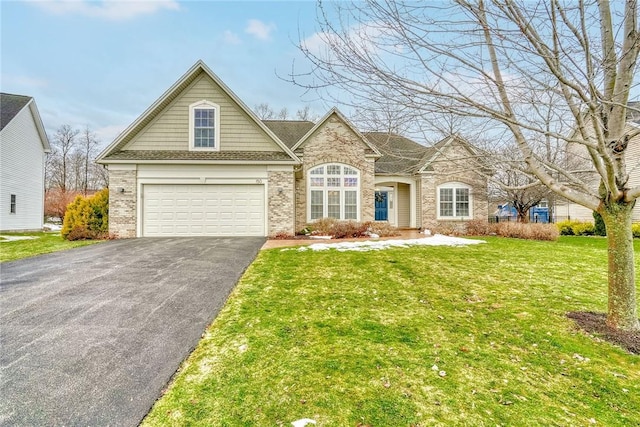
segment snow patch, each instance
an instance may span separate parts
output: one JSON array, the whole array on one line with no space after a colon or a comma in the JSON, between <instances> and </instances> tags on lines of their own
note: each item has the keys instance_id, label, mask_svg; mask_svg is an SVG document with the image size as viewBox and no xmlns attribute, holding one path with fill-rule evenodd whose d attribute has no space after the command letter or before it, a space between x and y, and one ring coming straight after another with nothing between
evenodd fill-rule
<instances>
[{"instance_id":1,"label":"snow patch","mask_svg":"<svg viewBox=\"0 0 640 427\"><path fill-rule=\"evenodd\" d=\"M392 248L404 248L412 246L462 246L485 243L485 241L447 236L436 234L431 237L427 237L418 239L396 240L370 241L345 242L333 243L318 243L300 247L297 250L301 252L309 250L318 251L323 251L333 249L341 252L348 251L360 251L362 252L376 250L382 250Z\"/></svg>"},{"instance_id":2,"label":"snow patch","mask_svg":"<svg viewBox=\"0 0 640 427\"><path fill-rule=\"evenodd\" d=\"M303 418L292 422L290 423L295 427L304 427L308 425L308 424L312 424L315 425L316 423L316 421L312 419L307 418Z\"/></svg>"},{"instance_id":3,"label":"snow patch","mask_svg":"<svg viewBox=\"0 0 640 427\"><path fill-rule=\"evenodd\" d=\"M40 238L37 236L25 236L5 235L0 235L0 242L20 241L21 240L30 240Z\"/></svg>"}]
</instances>

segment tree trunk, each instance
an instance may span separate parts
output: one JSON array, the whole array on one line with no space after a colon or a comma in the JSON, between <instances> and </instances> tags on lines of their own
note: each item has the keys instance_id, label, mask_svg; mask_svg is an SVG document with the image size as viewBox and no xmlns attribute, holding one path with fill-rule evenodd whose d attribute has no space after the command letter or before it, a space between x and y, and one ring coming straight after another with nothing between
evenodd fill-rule
<instances>
[{"instance_id":1,"label":"tree trunk","mask_svg":"<svg viewBox=\"0 0 640 427\"><path fill-rule=\"evenodd\" d=\"M608 307L607 324L614 328L627 331L640 330L640 323L638 319L636 296L635 267L632 227L632 211L634 203L614 203L606 204L599 210L605 222L607 231L608 247Z\"/></svg>"},{"instance_id":2,"label":"tree trunk","mask_svg":"<svg viewBox=\"0 0 640 427\"><path fill-rule=\"evenodd\" d=\"M520 211L517 211L517 222L522 223L527 223L529 222L529 218L528 211L524 212Z\"/></svg>"}]
</instances>

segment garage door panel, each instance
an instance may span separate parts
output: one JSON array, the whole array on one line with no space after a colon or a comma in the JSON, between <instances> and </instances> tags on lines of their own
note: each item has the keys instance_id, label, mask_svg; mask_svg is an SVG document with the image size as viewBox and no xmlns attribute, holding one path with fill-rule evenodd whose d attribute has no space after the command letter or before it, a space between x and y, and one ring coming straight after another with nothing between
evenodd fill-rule
<instances>
[{"instance_id":1,"label":"garage door panel","mask_svg":"<svg viewBox=\"0 0 640 427\"><path fill-rule=\"evenodd\" d=\"M264 236L265 209L264 204L264 185L179 185L149 184L143 186L143 214L142 224L144 236L192 236L196 235L223 236L243 235L248 236Z\"/></svg>"}]
</instances>

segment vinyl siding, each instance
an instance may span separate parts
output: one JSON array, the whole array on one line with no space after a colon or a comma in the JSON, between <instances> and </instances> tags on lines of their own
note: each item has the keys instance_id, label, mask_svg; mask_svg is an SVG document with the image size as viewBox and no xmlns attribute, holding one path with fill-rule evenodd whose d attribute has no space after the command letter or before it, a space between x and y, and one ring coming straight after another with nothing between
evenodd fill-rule
<instances>
[{"instance_id":1,"label":"vinyl siding","mask_svg":"<svg viewBox=\"0 0 640 427\"><path fill-rule=\"evenodd\" d=\"M25 106L0 133L0 230L34 230L43 228L44 202L44 163L45 155L42 143L29 106ZM16 214L10 214L10 200L11 194L16 194Z\"/></svg>"},{"instance_id":2,"label":"vinyl siding","mask_svg":"<svg viewBox=\"0 0 640 427\"><path fill-rule=\"evenodd\" d=\"M410 227L410 189L409 185L402 183L398 183L397 188L397 200L398 218L398 222L397 226L400 228L405 228Z\"/></svg>"},{"instance_id":3,"label":"vinyl siding","mask_svg":"<svg viewBox=\"0 0 640 427\"><path fill-rule=\"evenodd\" d=\"M162 111L125 146L124 150L189 150L189 105L202 100L210 101L220 106L220 151L278 151L282 149L210 78L203 72L174 100Z\"/></svg>"},{"instance_id":4,"label":"vinyl siding","mask_svg":"<svg viewBox=\"0 0 640 427\"><path fill-rule=\"evenodd\" d=\"M640 135L637 135L630 140L626 153L626 162L629 175L629 188L640 186ZM557 205L557 218L562 219L571 218L572 220L587 221L593 222L592 211L578 204L565 202ZM633 212L633 222L640 222L640 203L636 203ZM569 146L569 151L575 155L579 155L585 151L582 146ZM593 188L596 189L599 184L599 177L594 171L593 176ZM638 127L628 124L628 131L635 132L639 131ZM581 155L586 158L586 154Z\"/></svg>"}]
</instances>

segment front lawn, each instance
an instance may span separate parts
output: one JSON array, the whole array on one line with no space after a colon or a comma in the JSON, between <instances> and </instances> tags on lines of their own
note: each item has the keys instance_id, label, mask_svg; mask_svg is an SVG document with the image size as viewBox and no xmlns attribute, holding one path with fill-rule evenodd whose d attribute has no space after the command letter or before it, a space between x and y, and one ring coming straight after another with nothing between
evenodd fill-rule
<instances>
[{"instance_id":1,"label":"front lawn","mask_svg":"<svg viewBox=\"0 0 640 427\"><path fill-rule=\"evenodd\" d=\"M142 425L290 426L292 421L310 417L320 426L401 426L592 425L623 426L640 425L640 357L578 330L565 313L572 311L606 311L606 240L598 238L565 237L554 243L495 238L485 239L489 244L464 247L417 247L370 252L267 250L259 254L194 352L184 364L164 396L156 404Z\"/></svg>"},{"instance_id":2,"label":"front lawn","mask_svg":"<svg viewBox=\"0 0 640 427\"><path fill-rule=\"evenodd\" d=\"M78 241L68 241L62 238L59 232L35 232L31 233L2 233L6 236L28 236L35 237L34 239L16 240L9 240L3 239L0 243L0 262L10 261L37 255L53 252L96 243L100 241L90 241L86 240Z\"/></svg>"}]
</instances>

